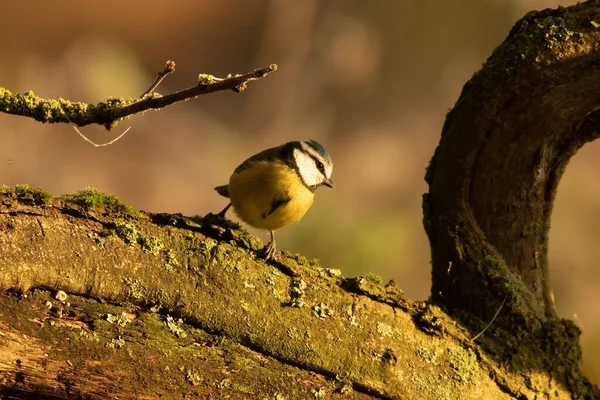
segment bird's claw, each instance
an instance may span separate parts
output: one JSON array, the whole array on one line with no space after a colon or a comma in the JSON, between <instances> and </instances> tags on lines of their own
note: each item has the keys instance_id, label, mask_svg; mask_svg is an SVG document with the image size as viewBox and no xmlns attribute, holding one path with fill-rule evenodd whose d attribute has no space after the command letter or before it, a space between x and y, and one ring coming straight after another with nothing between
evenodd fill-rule
<instances>
[{"instance_id":1,"label":"bird's claw","mask_svg":"<svg viewBox=\"0 0 600 400\"><path fill-rule=\"evenodd\" d=\"M261 253L261 257L265 259L267 261L274 259L275 254L276 250L276 246L274 241L271 241L264 247Z\"/></svg>"}]
</instances>

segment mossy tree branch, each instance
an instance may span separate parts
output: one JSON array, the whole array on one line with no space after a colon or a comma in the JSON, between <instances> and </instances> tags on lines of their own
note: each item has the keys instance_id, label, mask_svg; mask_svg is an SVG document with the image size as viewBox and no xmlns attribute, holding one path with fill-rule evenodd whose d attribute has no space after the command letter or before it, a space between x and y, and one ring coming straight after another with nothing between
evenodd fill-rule
<instances>
[{"instance_id":1,"label":"mossy tree branch","mask_svg":"<svg viewBox=\"0 0 600 400\"><path fill-rule=\"evenodd\" d=\"M548 237L552 207L559 181L569 160L582 145L599 137L600 79L600 23L600 3L591 1L570 7L529 13L516 24L502 45L497 48L480 71L465 85L456 106L447 116L440 143L431 162L426 178L430 189L424 198L424 222L431 243L433 264L433 282L432 295L435 300L452 308L465 310L486 320L491 318L504 298L508 298L503 316L548 321L556 318L551 287L548 275Z\"/></svg>"},{"instance_id":2,"label":"mossy tree branch","mask_svg":"<svg viewBox=\"0 0 600 400\"><path fill-rule=\"evenodd\" d=\"M194 98L201 95L226 90L243 91L249 82L262 79L277 69L277 65L273 64L245 74L233 75L221 79L208 74L200 74L198 81L195 85L177 92L162 96L147 96L137 99L112 98L97 104L90 104L78 102L73 102L61 98L57 100L40 98L31 91L23 94L13 94L6 89L0 87L0 112L33 118L37 121L45 123L71 123L80 127L92 124L104 125L109 131L120 121L130 116L152 109L159 109L178 102Z\"/></svg>"},{"instance_id":3,"label":"mossy tree branch","mask_svg":"<svg viewBox=\"0 0 600 400\"><path fill-rule=\"evenodd\" d=\"M556 332L571 328L561 322L547 324L518 341L512 328L492 327L493 336L501 343L495 353L484 353L468 332L437 307L407 299L396 285L381 286L363 278L344 278L339 271L322 268L316 262L285 253L272 265L254 256L263 244L223 218L187 218L177 215L140 213L109 195L90 190L53 199L46 191L21 187L0 189L0 318L0 395L30 396L42 394L53 399L91 396L95 398L181 398L187 396L207 397L217 394L234 398L303 398L316 397L350 399L506 399L539 394L551 389L558 399L570 397L570 389L580 381L572 371L548 377L546 346ZM510 347L511 369L505 368L502 350ZM553 344L553 351L568 354L574 348ZM64 302L53 299L58 289L70 294Z\"/></svg>"}]
</instances>

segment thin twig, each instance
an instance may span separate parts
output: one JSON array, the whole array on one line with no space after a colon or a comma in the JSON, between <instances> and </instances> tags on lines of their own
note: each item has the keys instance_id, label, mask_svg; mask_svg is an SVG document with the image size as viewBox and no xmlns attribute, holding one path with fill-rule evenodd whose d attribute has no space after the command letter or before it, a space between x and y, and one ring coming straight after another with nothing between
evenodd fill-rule
<instances>
[{"instance_id":1,"label":"thin twig","mask_svg":"<svg viewBox=\"0 0 600 400\"><path fill-rule=\"evenodd\" d=\"M233 90L237 92L241 92L245 89L248 82L262 79L272 72L277 70L277 65L273 64L268 67L261 68L249 73L241 75L229 76L225 78L217 78L211 75L201 74L199 76L198 82L195 86L167 95L160 97L148 97L139 101L116 110L114 113L114 118L111 122L119 120L130 115L136 114L151 109L155 109L162 108L175 103L197 97L201 95L229 89ZM90 121L82 120L77 126L83 126L97 121Z\"/></svg>"},{"instance_id":2,"label":"thin twig","mask_svg":"<svg viewBox=\"0 0 600 400\"><path fill-rule=\"evenodd\" d=\"M0 87L0 112L29 117L44 123L72 123L79 127L94 124L103 125L109 130L116 126L119 121L132 115L151 109L159 109L175 103L197 97L201 95L225 90L244 91L248 82L262 79L271 73L277 70L277 65L273 64L266 67L258 69L246 74L232 75L222 79L206 74L199 75L198 82L192 87L164 96L148 96L144 98L127 100L115 98L96 104L89 104L69 101L62 99L44 99L37 96L32 92L14 95L9 91Z\"/></svg>"},{"instance_id":3,"label":"thin twig","mask_svg":"<svg viewBox=\"0 0 600 400\"><path fill-rule=\"evenodd\" d=\"M498 315L504 304L507 299L508 295L506 295L503 300L501 304L495 314L492 319L484 329L474 337L470 340L473 341L474 341L484 333L491 325L494 321Z\"/></svg>"},{"instance_id":4,"label":"thin twig","mask_svg":"<svg viewBox=\"0 0 600 400\"><path fill-rule=\"evenodd\" d=\"M132 127L129 127L120 135L116 138L109 142L101 144L97 144L89 139L84 135L82 134L78 128L74 125L73 126L74 130L86 141L96 147L103 147L112 144L124 136L131 128Z\"/></svg>"},{"instance_id":5,"label":"thin twig","mask_svg":"<svg viewBox=\"0 0 600 400\"><path fill-rule=\"evenodd\" d=\"M175 71L175 67L176 65L174 61L168 60L165 65L165 69L157 74L157 77L153 83L150 87L141 97L143 98L147 96L152 96L153 92L165 78L167 76Z\"/></svg>"}]
</instances>

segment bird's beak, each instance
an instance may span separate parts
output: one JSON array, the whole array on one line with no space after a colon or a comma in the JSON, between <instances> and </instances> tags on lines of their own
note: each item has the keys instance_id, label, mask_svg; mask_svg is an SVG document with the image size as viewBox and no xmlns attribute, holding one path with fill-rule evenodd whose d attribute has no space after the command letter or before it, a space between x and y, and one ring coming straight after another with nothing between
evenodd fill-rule
<instances>
[{"instance_id":1,"label":"bird's beak","mask_svg":"<svg viewBox=\"0 0 600 400\"><path fill-rule=\"evenodd\" d=\"M331 179L327 179L322 183L326 186L331 187L329 188L334 188L333 181L332 183Z\"/></svg>"}]
</instances>

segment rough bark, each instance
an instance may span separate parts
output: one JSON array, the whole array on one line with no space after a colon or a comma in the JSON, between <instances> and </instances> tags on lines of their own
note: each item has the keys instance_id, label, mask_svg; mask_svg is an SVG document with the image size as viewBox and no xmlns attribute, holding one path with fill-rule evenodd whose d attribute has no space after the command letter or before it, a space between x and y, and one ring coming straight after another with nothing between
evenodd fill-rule
<instances>
[{"instance_id":1,"label":"rough bark","mask_svg":"<svg viewBox=\"0 0 600 400\"><path fill-rule=\"evenodd\" d=\"M225 220L137 212L110 196L91 191L53 199L45 192L24 187L0 189L0 395L12 398L259 398L518 399L549 398L600 398L600 391L586 380L580 370L579 328L555 315L547 269L548 230L553 200L562 171L577 149L597 136L599 79L600 5L590 2L576 6L527 14L477 74L467 83L455 108L448 115L441 139L426 176L431 190L424 197L424 224L432 244L433 272L432 303L412 302L393 283L383 287L362 278L348 279L305 258L284 253L276 263L266 263L255 256L262 243ZM471 340L500 309L498 317L477 341ZM58 289L69 293L65 302L53 298Z\"/></svg>"},{"instance_id":2,"label":"rough bark","mask_svg":"<svg viewBox=\"0 0 600 400\"><path fill-rule=\"evenodd\" d=\"M559 373L575 398L600 398L597 389L591 389L577 371L581 356L578 344L579 330L571 321L557 319L548 272L548 237L552 207L559 181L569 160L582 145L599 137L600 73L597 67L600 61L600 6L595 0L569 7L529 13L515 25L503 43L465 86L456 105L447 116L440 142L425 176L431 190L423 198L424 224L432 247L432 301L445 306L474 333L500 309L497 329L512 333L512 340L504 343L498 338L484 337L480 345L509 365L514 366L512 355L524 339L527 343L529 356L518 362L518 369L547 370L552 377ZM536 351L532 346L532 340L541 344Z\"/></svg>"},{"instance_id":3,"label":"rough bark","mask_svg":"<svg viewBox=\"0 0 600 400\"><path fill-rule=\"evenodd\" d=\"M284 253L274 265L254 257L261 244L257 239L218 218L186 218L175 215L137 213L111 196L89 191L55 200L40 191L19 186L0 195L0 287L4 291L0 298L0 395L43 393L48 398L180 398L184 396L247 398L308 398L325 394L325 398L456 399L507 399L507 393L535 393L525 387L525 376L505 372L495 360L480 352L465 331L437 307L408 300L394 284L381 287L365 279L344 279L339 271L320 268L316 262ZM548 378L529 374L528 378L548 388ZM63 303L52 298L59 289L70 295ZM550 383L565 397L567 392L555 382Z\"/></svg>"},{"instance_id":4,"label":"rough bark","mask_svg":"<svg viewBox=\"0 0 600 400\"><path fill-rule=\"evenodd\" d=\"M489 319L504 297L508 296L508 308L543 321L556 318L547 267L548 240L551 212L559 180L569 160L582 145L598 137L600 94L599 46L600 32L600 5L593 1L566 8L530 13L517 23L504 42L465 86L455 108L448 114L440 142L427 173L430 190L424 197L424 223L432 245L433 281L432 294L435 300Z\"/></svg>"}]
</instances>

